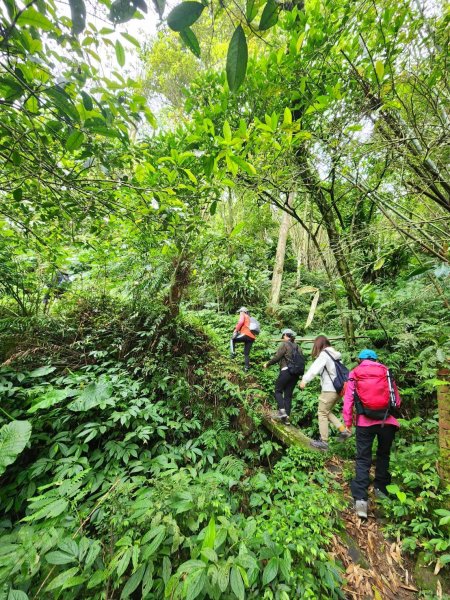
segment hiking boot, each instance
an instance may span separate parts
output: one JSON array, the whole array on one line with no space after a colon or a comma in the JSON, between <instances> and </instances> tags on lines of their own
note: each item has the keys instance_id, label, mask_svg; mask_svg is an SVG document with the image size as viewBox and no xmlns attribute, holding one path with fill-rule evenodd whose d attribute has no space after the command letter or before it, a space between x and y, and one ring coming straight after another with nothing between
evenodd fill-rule
<instances>
[{"instance_id":1,"label":"hiking boot","mask_svg":"<svg viewBox=\"0 0 450 600\"><path fill-rule=\"evenodd\" d=\"M283 424L288 425L290 425L290 420L289 415L285 415L287 416L283 419Z\"/></svg>"},{"instance_id":2,"label":"hiking boot","mask_svg":"<svg viewBox=\"0 0 450 600\"><path fill-rule=\"evenodd\" d=\"M244 368L244 372L248 372L250 369L250 367L245 366Z\"/></svg>"},{"instance_id":3,"label":"hiking boot","mask_svg":"<svg viewBox=\"0 0 450 600\"><path fill-rule=\"evenodd\" d=\"M355 511L358 517L362 519L367 519L368 517L367 510L368 512L368 502L365 500L355 500Z\"/></svg>"},{"instance_id":4,"label":"hiking boot","mask_svg":"<svg viewBox=\"0 0 450 600\"><path fill-rule=\"evenodd\" d=\"M329 447L327 442L325 442L320 439L318 440L312 440L310 443L311 446L318 449L322 450L327 451Z\"/></svg>"},{"instance_id":5,"label":"hiking boot","mask_svg":"<svg viewBox=\"0 0 450 600\"><path fill-rule=\"evenodd\" d=\"M389 496L384 492L378 488L375 488L374 490L374 494L377 499L384 500L388 500L389 498Z\"/></svg>"},{"instance_id":6,"label":"hiking boot","mask_svg":"<svg viewBox=\"0 0 450 600\"><path fill-rule=\"evenodd\" d=\"M339 441L343 441L351 437L352 436L352 432L346 429L344 430L339 432L339 433L338 437Z\"/></svg>"}]
</instances>

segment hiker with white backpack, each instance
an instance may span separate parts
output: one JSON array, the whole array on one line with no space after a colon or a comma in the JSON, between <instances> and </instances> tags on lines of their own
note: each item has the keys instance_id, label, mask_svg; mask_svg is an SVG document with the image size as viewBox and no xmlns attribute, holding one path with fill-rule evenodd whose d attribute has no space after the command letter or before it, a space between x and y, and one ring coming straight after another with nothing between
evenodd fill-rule
<instances>
[{"instance_id":1,"label":"hiker with white backpack","mask_svg":"<svg viewBox=\"0 0 450 600\"><path fill-rule=\"evenodd\" d=\"M275 355L269 361L264 364L264 369L279 362L280 368L279 375L275 383L275 397L278 408L278 417L285 425L289 424L289 418L291 411L291 407L293 392L300 377L304 372L305 360L300 348L295 342L296 333L291 329L287 328L282 331L282 341Z\"/></svg>"},{"instance_id":2,"label":"hiker with white backpack","mask_svg":"<svg viewBox=\"0 0 450 600\"><path fill-rule=\"evenodd\" d=\"M330 342L324 335L320 335L315 338L311 354L315 360L303 376L299 385L302 390L318 375L321 379L321 391L318 404L318 415L320 438L311 442L311 446L323 450L328 450L329 422L338 429L340 440L346 439L351 436L351 433L332 412L334 407L340 398L348 375L348 371L341 361L341 354L332 347Z\"/></svg>"},{"instance_id":3,"label":"hiker with white backpack","mask_svg":"<svg viewBox=\"0 0 450 600\"><path fill-rule=\"evenodd\" d=\"M243 306L237 311L239 314L239 319L232 336L230 344L230 354L233 359L235 356L235 343L244 343L244 370L248 371L250 367L250 351L255 340L260 331L260 326L258 321L253 317L251 317L247 308Z\"/></svg>"},{"instance_id":4,"label":"hiker with white backpack","mask_svg":"<svg viewBox=\"0 0 450 600\"><path fill-rule=\"evenodd\" d=\"M375 350L365 349L358 354L358 366L350 372L344 396L343 415L346 426L351 429L355 412L356 435L356 450L355 477L351 483L351 490L355 503L355 509L358 516L363 519L367 519L368 503L368 489L370 482L370 468L372 464L372 448L375 437L377 439L377 446L374 485L374 493L377 498L386 498L388 494L387 487L391 481L391 476L389 472L390 454L391 448L399 423L396 418L401 404L401 400L390 370L379 361Z\"/></svg>"}]
</instances>

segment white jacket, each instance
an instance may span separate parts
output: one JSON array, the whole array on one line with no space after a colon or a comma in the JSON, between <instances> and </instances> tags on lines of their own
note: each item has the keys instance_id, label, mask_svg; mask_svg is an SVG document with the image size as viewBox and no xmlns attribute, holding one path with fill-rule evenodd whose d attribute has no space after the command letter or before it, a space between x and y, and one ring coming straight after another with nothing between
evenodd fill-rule
<instances>
[{"instance_id":1,"label":"white jacket","mask_svg":"<svg viewBox=\"0 0 450 600\"><path fill-rule=\"evenodd\" d=\"M327 353L331 354L336 360L341 359L341 353L331 347L327 347L326 349L322 350L316 359L302 377L302 382L306 384L310 382L315 376L320 375L321 379L321 388L323 392L334 392L336 391L333 385L332 381L336 376L336 372L335 365L331 357Z\"/></svg>"}]
</instances>

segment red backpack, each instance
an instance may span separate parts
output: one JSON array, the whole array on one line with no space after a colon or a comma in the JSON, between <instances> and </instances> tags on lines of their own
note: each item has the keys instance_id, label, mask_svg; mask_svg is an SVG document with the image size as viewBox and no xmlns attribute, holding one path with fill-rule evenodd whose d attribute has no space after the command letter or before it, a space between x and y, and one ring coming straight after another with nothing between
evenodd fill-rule
<instances>
[{"instance_id":1,"label":"red backpack","mask_svg":"<svg viewBox=\"0 0 450 600\"><path fill-rule=\"evenodd\" d=\"M357 414L362 414L369 418L376 420L385 420L389 414L395 415L398 409L393 380L389 369L381 363L373 362L365 362L365 364L361 364L354 369L352 374L352 378L355 382L355 406Z\"/></svg>"}]
</instances>

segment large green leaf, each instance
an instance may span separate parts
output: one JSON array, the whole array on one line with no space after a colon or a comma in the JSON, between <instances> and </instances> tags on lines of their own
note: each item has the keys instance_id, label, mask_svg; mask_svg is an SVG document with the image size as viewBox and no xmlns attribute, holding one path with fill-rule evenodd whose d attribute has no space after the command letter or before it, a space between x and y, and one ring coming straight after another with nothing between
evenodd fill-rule
<instances>
[{"instance_id":1,"label":"large green leaf","mask_svg":"<svg viewBox=\"0 0 450 600\"><path fill-rule=\"evenodd\" d=\"M76 412L83 412L89 410L105 401L111 397L113 389L112 385L105 377L100 377L98 381L88 384L80 393L78 397L72 402L68 406L69 409Z\"/></svg>"},{"instance_id":2,"label":"large green leaf","mask_svg":"<svg viewBox=\"0 0 450 600\"><path fill-rule=\"evenodd\" d=\"M264 586L268 585L276 576L278 573L278 557L272 557L269 561L265 567L263 574L262 582Z\"/></svg>"},{"instance_id":3,"label":"large green leaf","mask_svg":"<svg viewBox=\"0 0 450 600\"><path fill-rule=\"evenodd\" d=\"M199 42L194 32L188 27L182 30L179 35L187 47L192 51L195 56L200 57L200 47Z\"/></svg>"},{"instance_id":4,"label":"large green leaf","mask_svg":"<svg viewBox=\"0 0 450 600\"><path fill-rule=\"evenodd\" d=\"M37 411L42 409L51 407L56 404L60 402L73 395L73 390L69 388L64 389L60 390L51 387L46 393L39 397L37 403L32 406L27 412L31 414Z\"/></svg>"},{"instance_id":5,"label":"large green leaf","mask_svg":"<svg viewBox=\"0 0 450 600\"><path fill-rule=\"evenodd\" d=\"M198 20L204 9L204 5L198 2L187 0L189 1L183 2L174 8L169 14L167 18L167 25L173 30L179 32L189 27Z\"/></svg>"},{"instance_id":6,"label":"large green leaf","mask_svg":"<svg viewBox=\"0 0 450 600\"><path fill-rule=\"evenodd\" d=\"M205 567L194 571L188 575L185 581L184 586L186 590L186 600L194 600L202 592L207 580L206 571L206 565L203 566Z\"/></svg>"},{"instance_id":7,"label":"large green leaf","mask_svg":"<svg viewBox=\"0 0 450 600\"><path fill-rule=\"evenodd\" d=\"M252 23L251 22L256 16L258 11L258 7L255 0L247 0L246 5L246 18L248 23Z\"/></svg>"},{"instance_id":8,"label":"large green leaf","mask_svg":"<svg viewBox=\"0 0 450 600\"><path fill-rule=\"evenodd\" d=\"M126 57L125 56L125 51L123 46L119 40L117 40L115 44L115 51L118 64L123 67L125 64Z\"/></svg>"},{"instance_id":9,"label":"large green leaf","mask_svg":"<svg viewBox=\"0 0 450 600\"><path fill-rule=\"evenodd\" d=\"M9 589L8 596L7 596L6 600L29 600L29 596L24 592L20 590Z\"/></svg>"},{"instance_id":10,"label":"large green leaf","mask_svg":"<svg viewBox=\"0 0 450 600\"><path fill-rule=\"evenodd\" d=\"M80 117L77 109L68 95L62 89L58 87L50 88L45 90L45 94L50 98L53 104L58 110L61 113L66 116L75 121L80 121Z\"/></svg>"},{"instance_id":11,"label":"large green leaf","mask_svg":"<svg viewBox=\"0 0 450 600\"><path fill-rule=\"evenodd\" d=\"M143 578L146 567L145 563L139 567L131 576L127 581L122 591L120 598L122 600L129 597L137 588L141 582Z\"/></svg>"},{"instance_id":12,"label":"large green leaf","mask_svg":"<svg viewBox=\"0 0 450 600\"><path fill-rule=\"evenodd\" d=\"M86 21L86 9L85 5L84 0L69 0L70 9L71 9L72 28L72 32L76 35L80 33L85 29Z\"/></svg>"},{"instance_id":13,"label":"large green leaf","mask_svg":"<svg viewBox=\"0 0 450 600\"><path fill-rule=\"evenodd\" d=\"M14 462L19 454L23 451L30 438L32 429L30 421L13 421L2 426L0 430L0 476L4 473L6 467Z\"/></svg>"},{"instance_id":14,"label":"large green leaf","mask_svg":"<svg viewBox=\"0 0 450 600\"><path fill-rule=\"evenodd\" d=\"M43 366L36 369L35 369L28 374L29 377L33 378L42 377L47 375L55 371L56 367L48 365L47 366Z\"/></svg>"},{"instance_id":15,"label":"large green leaf","mask_svg":"<svg viewBox=\"0 0 450 600\"><path fill-rule=\"evenodd\" d=\"M85 139L84 133L78 130L73 130L68 137L65 143L65 148L70 151L78 150L82 145Z\"/></svg>"},{"instance_id":16,"label":"large green leaf","mask_svg":"<svg viewBox=\"0 0 450 600\"><path fill-rule=\"evenodd\" d=\"M240 87L245 77L248 59L248 50L247 43L244 31L241 25L239 25L233 34L228 50L226 67L227 79L230 90L235 91Z\"/></svg>"},{"instance_id":17,"label":"large green leaf","mask_svg":"<svg viewBox=\"0 0 450 600\"><path fill-rule=\"evenodd\" d=\"M266 30L270 28L277 23L278 19L278 11L279 7L275 0L268 0L263 10L259 26L259 30L262 31Z\"/></svg>"},{"instance_id":18,"label":"large green leaf","mask_svg":"<svg viewBox=\"0 0 450 600\"><path fill-rule=\"evenodd\" d=\"M245 589L244 584L241 573L237 567L233 566L230 573L230 580L231 588L236 597L240 600L244 600L245 596Z\"/></svg>"},{"instance_id":19,"label":"large green leaf","mask_svg":"<svg viewBox=\"0 0 450 600\"><path fill-rule=\"evenodd\" d=\"M19 17L17 21L18 25L27 25L46 31L51 31L54 27L53 23L44 15L39 12L33 7L28 7Z\"/></svg>"}]
</instances>

